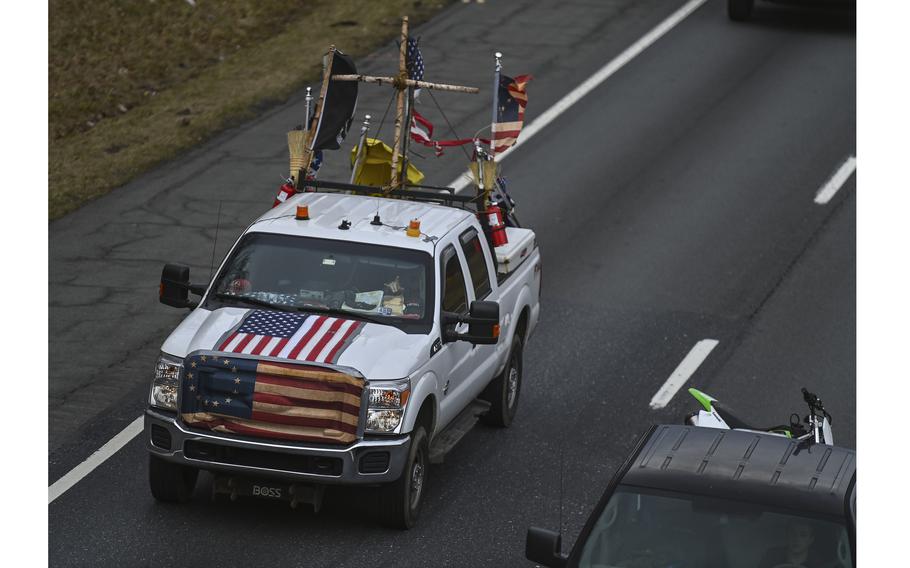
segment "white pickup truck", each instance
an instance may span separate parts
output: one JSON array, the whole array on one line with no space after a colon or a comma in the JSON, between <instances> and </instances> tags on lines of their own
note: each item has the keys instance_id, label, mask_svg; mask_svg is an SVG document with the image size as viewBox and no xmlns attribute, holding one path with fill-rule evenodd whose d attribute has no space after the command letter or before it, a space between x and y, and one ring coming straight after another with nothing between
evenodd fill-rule
<instances>
[{"instance_id":1,"label":"white pickup truck","mask_svg":"<svg viewBox=\"0 0 910 568\"><path fill-rule=\"evenodd\" d=\"M475 211L423 201L321 192L297 194L257 219L239 236L210 284L190 284L188 267L166 264L159 289L162 303L192 310L163 343L151 389L144 431L150 455L150 487L156 500L187 501L193 493L199 469L214 472L213 492L313 504L318 511L325 484L374 484L380 487L378 512L391 524L408 529L416 522L431 460L436 462L479 419L494 426L511 425L522 385L522 352L538 321L541 263L533 231L507 228L510 243L492 253ZM198 303L189 299L188 292L202 296Z\"/></svg>"}]
</instances>

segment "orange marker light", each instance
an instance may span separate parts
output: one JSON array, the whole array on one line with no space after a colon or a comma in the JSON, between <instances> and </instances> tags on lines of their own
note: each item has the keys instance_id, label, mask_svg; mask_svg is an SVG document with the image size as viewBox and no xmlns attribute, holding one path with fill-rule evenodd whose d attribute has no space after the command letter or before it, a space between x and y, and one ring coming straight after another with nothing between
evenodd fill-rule
<instances>
[{"instance_id":1,"label":"orange marker light","mask_svg":"<svg viewBox=\"0 0 910 568\"><path fill-rule=\"evenodd\" d=\"M492 336L497 339L500 335L500 325L498 324L494 324L493 327L492 332Z\"/></svg>"},{"instance_id":2,"label":"orange marker light","mask_svg":"<svg viewBox=\"0 0 910 568\"><path fill-rule=\"evenodd\" d=\"M309 220L308 207L307 205L297 205L295 219L300 220Z\"/></svg>"},{"instance_id":3,"label":"orange marker light","mask_svg":"<svg viewBox=\"0 0 910 568\"><path fill-rule=\"evenodd\" d=\"M409 225L406 231L407 236L412 237L420 237L420 221L415 219L410 221Z\"/></svg>"}]
</instances>

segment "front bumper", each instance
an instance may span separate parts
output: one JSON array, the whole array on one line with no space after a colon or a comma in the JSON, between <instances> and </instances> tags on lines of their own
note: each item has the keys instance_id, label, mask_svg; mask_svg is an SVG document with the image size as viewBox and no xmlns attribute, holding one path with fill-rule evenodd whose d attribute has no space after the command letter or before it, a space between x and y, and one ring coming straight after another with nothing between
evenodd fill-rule
<instances>
[{"instance_id":1,"label":"front bumper","mask_svg":"<svg viewBox=\"0 0 910 568\"><path fill-rule=\"evenodd\" d=\"M359 441L344 447L249 439L245 438L191 430L178 422L175 415L150 408L146 410L143 433L147 447L152 454L169 461L207 470L254 476L263 476L307 482L334 484L371 484L395 481L402 475L409 451L410 436Z\"/></svg>"}]
</instances>

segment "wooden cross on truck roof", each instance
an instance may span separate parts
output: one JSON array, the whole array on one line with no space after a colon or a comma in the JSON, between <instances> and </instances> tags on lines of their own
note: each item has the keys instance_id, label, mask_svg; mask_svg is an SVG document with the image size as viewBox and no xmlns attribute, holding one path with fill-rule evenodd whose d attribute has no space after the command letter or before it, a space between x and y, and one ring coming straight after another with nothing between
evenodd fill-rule
<instances>
[{"instance_id":1,"label":"wooden cross on truck roof","mask_svg":"<svg viewBox=\"0 0 910 568\"><path fill-rule=\"evenodd\" d=\"M477 88L462 86L434 83L410 79L408 75L407 62L408 16L403 16L402 21L399 54L399 64L398 75L394 77L358 75L331 75L331 81L358 81L382 85L387 84L397 89L396 113L391 165L391 184L387 192L402 186L402 177L401 172L406 171L407 137L402 137L402 126L410 120L411 108L413 101L413 89L422 88L475 94L479 92ZM331 70L331 62L334 48L330 49L327 69ZM398 168L400 154L404 154L403 167ZM323 95L327 84L324 80Z\"/></svg>"}]
</instances>

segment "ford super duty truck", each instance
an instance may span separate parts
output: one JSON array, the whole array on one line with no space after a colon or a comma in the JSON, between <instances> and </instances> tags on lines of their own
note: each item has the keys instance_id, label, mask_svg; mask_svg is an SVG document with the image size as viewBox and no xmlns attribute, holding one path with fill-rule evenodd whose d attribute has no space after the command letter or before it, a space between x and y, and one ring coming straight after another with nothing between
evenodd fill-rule
<instances>
[{"instance_id":1,"label":"ford super duty truck","mask_svg":"<svg viewBox=\"0 0 910 568\"><path fill-rule=\"evenodd\" d=\"M149 472L152 496L161 501L182 502L192 497L200 469L213 472L212 493L286 500L292 504L311 503L318 510L326 484L377 486L378 513L395 526L408 528L416 522L426 486L428 464L437 461L478 419L500 428L512 424L521 390L523 351L538 322L541 263L535 236L531 230L508 227L508 245L492 248L476 212L448 204L341 193L300 193L253 221L235 242L210 283L191 285L188 267L166 264L160 284L160 302L192 310L163 343L151 388L144 433L150 455Z\"/></svg>"}]
</instances>

